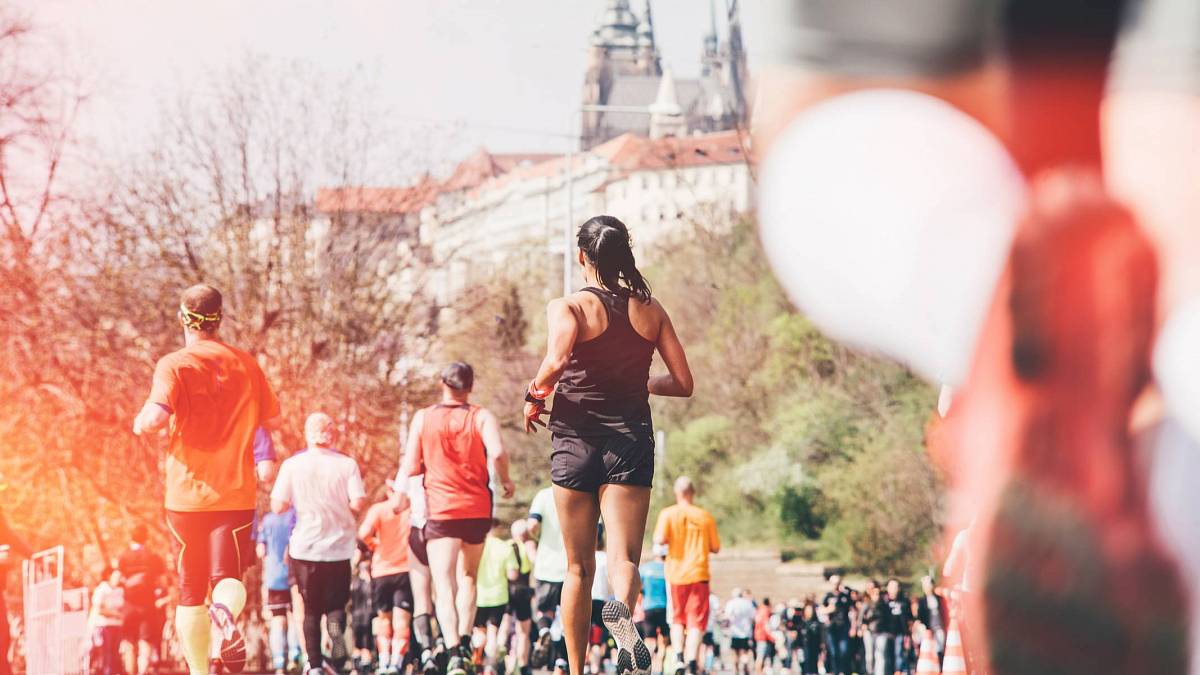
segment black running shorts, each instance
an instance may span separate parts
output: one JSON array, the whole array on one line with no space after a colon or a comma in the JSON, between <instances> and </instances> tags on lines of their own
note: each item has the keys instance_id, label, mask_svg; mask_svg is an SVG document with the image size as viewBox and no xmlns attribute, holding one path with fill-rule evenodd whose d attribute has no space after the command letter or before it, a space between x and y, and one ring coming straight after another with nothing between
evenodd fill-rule
<instances>
[{"instance_id":1,"label":"black running shorts","mask_svg":"<svg viewBox=\"0 0 1200 675\"><path fill-rule=\"evenodd\" d=\"M300 594L304 603L305 614L324 614L337 610L344 610L350 598L351 574L350 561L307 561L288 557L288 567L294 569Z\"/></svg>"},{"instance_id":2,"label":"black running shorts","mask_svg":"<svg viewBox=\"0 0 1200 675\"><path fill-rule=\"evenodd\" d=\"M181 512L167 510L167 524L180 547L178 566L180 585L179 605L191 607L204 605L211 585L225 578L240 579L246 568L255 561L251 536L255 512L251 510L194 512Z\"/></svg>"},{"instance_id":3,"label":"black running shorts","mask_svg":"<svg viewBox=\"0 0 1200 675\"><path fill-rule=\"evenodd\" d=\"M441 538L453 538L462 540L466 544L477 545L482 544L492 528L492 519L488 518L472 519L428 520L424 528L424 536L426 542Z\"/></svg>"},{"instance_id":4,"label":"black running shorts","mask_svg":"<svg viewBox=\"0 0 1200 675\"><path fill-rule=\"evenodd\" d=\"M485 628L489 625L499 627L504 617L508 612L508 605L499 605L501 606L483 607L478 607L476 613L474 624L475 628Z\"/></svg>"},{"instance_id":5,"label":"black running shorts","mask_svg":"<svg viewBox=\"0 0 1200 675\"><path fill-rule=\"evenodd\" d=\"M510 585L509 589L510 595L509 609L516 621L527 621L532 619L534 590L532 588L522 585Z\"/></svg>"},{"instance_id":6,"label":"black running shorts","mask_svg":"<svg viewBox=\"0 0 1200 675\"><path fill-rule=\"evenodd\" d=\"M267 601L265 609L269 610L272 616L285 616L291 608L291 592L288 590L268 590Z\"/></svg>"},{"instance_id":7,"label":"black running shorts","mask_svg":"<svg viewBox=\"0 0 1200 675\"><path fill-rule=\"evenodd\" d=\"M554 582L536 581L536 603L537 609L540 613L544 613L556 611L561 601L561 597L563 582Z\"/></svg>"},{"instance_id":8,"label":"black running shorts","mask_svg":"<svg viewBox=\"0 0 1200 675\"><path fill-rule=\"evenodd\" d=\"M730 648L736 651L741 650L754 650L754 641L750 638L745 638L733 637L730 641Z\"/></svg>"},{"instance_id":9,"label":"black running shorts","mask_svg":"<svg viewBox=\"0 0 1200 675\"><path fill-rule=\"evenodd\" d=\"M551 480L556 485L573 490L596 493L602 485L611 484L651 487L654 473L654 439L652 433L635 433L583 438L552 433Z\"/></svg>"},{"instance_id":10,"label":"black running shorts","mask_svg":"<svg viewBox=\"0 0 1200 675\"><path fill-rule=\"evenodd\" d=\"M360 624L356 623L352 628L353 638L355 649L366 650L371 650L377 647L371 624Z\"/></svg>"},{"instance_id":11,"label":"black running shorts","mask_svg":"<svg viewBox=\"0 0 1200 675\"><path fill-rule=\"evenodd\" d=\"M424 567L428 567L429 564L426 545L426 540L423 528L411 527L409 535L409 545L410 551L415 559Z\"/></svg>"},{"instance_id":12,"label":"black running shorts","mask_svg":"<svg viewBox=\"0 0 1200 675\"><path fill-rule=\"evenodd\" d=\"M372 593L375 612L390 612L395 608L410 612L413 608L413 593L408 572L394 574L377 577L372 579Z\"/></svg>"},{"instance_id":13,"label":"black running shorts","mask_svg":"<svg viewBox=\"0 0 1200 675\"><path fill-rule=\"evenodd\" d=\"M670 638L670 626L667 617L667 609L664 607L644 610L644 619L642 625L642 633L644 638L651 639L658 635L664 636L669 644Z\"/></svg>"},{"instance_id":14,"label":"black running shorts","mask_svg":"<svg viewBox=\"0 0 1200 675\"><path fill-rule=\"evenodd\" d=\"M124 619L122 629L123 638L132 643L140 641L151 643L161 640L162 627L156 608L141 606L131 603L126 603Z\"/></svg>"}]
</instances>

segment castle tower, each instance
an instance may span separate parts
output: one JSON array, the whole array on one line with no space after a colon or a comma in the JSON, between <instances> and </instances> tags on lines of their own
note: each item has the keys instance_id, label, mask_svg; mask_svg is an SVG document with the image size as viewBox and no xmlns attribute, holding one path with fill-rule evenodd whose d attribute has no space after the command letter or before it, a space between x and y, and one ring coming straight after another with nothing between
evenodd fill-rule
<instances>
[{"instance_id":1,"label":"castle tower","mask_svg":"<svg viewBox=\"0 0 1200 675\"><path fill-rule=\"evenodd\" d=\"M630 7L629 0L608 0L600 24L593 32L589 40L588 63L582 98L583 105L607 105L614 78L625 76L658 76L661 72L649 6L644 19L640 20ZM582 115L581 142L585 149L604 140L604 112L586 112Z\"/></svg>"}]
</instances>

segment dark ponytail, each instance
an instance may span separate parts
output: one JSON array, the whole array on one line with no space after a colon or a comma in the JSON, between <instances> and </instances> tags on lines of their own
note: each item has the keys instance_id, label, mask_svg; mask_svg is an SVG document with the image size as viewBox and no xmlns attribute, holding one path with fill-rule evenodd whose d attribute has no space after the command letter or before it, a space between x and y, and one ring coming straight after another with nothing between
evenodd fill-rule
<instances>
[{"instance_id":1,"label":"dark ponytail","mask_svg":"<svg viewBox=\"0 0 1200 675\"><path fill-rule=\"evenodd\" d=\"M624 223L612 216L600 215L590 219L581 225L578 234L578 245L589 262L595 269L603 287L610 291L626 293L645 303L650 303L651 291L649 285L636 267L629 233Z\"/></svg>"}]
</instances>

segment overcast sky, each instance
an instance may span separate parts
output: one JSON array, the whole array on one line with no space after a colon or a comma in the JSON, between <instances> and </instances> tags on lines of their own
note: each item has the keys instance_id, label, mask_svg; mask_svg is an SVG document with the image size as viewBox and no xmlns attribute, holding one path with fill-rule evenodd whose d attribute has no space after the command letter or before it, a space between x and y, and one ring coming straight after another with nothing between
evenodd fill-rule
<instances>
[{"instance_id":1,"label":"overcast sky","mask_svg":"<svg viewBox=\"0 0 1200 675\"><path fill-rule=\"evenodd\" d=\"M93 96L79 123L81 131L106 143L136 141L140 131L155 123L159 100L170 99L193 83L251 54L307 63L336 76L360 69L375 80L386 105L404 119L460 124L463 128L446 153L460 156L481 145L497 151L559 151L565 148L564 136L580 98L588 37L604 11L605 0L409 0L393 2L320 2L309 0L122 0L20 0L36 25L54 41L53 58L85 77ZM698 74L701 39L710 22L708 0L653 0L655 27L664 64L684 78ZM742 0L743 33L753 69L759 48L761 0ZM717 0L719 29L724 39L723 0ZM646 0L630 0L639 14Z\"/></svg>"}]
</instances>

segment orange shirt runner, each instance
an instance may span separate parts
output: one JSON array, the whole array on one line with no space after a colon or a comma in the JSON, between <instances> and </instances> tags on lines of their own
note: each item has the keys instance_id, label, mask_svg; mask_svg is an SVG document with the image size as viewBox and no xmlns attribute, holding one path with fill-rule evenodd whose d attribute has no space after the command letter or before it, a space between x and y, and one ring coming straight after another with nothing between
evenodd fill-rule
<instances>
[{"instance_id":1,"label":"orange shirt runner","mask_svg":"<svg viewBox=\"0 0 1200 675\"><path fill-rule=\"evenodd\" d=\"M411 526L411 510L407 507L397 515L390 499L371 505L360 529L371 533L365 540L372 550L370 573L373 578L409 572L409 538Z\"/></svg>"},{"instance_id":2,"label":"orange shirt runner","mask_svg":"<svg viewBox=\"0 0 1200 675\"><path fill-rule=\"evenodd\" d=\"M709 558L710 553L721 548L715 520L708 512L697 506L689 504L676 504L664 509L660 514L656 526L654 540L667 542L668 550L665 566L666 579L673 585L686 585L710 580Z\"/></svg>"},{"instance_id":3,"label":"orange shirt runner","mask_svg":"<svg viewBox=\"0 0 1200 675\"><path fill-rule=\"evenodd\" d=\"M450 404L442 403L424 409L420 445L424 487L429 520L491 519L492 515L492 496L486 451L479 429L479 407L467 404Z\"/></svg>"},{"instance_id":4,"label":"orange shirt runner","mask_svg":"<svg viewBox=\"0 0 1200 675\"><path fill-rule=\"evenodd\" d=\"M168 510L183 512L250 510L255 508L256 482L253 454L253 443L256 430L263 422L279 415L279 403L255 358L248 353L215 340L201 340L161 358L156 365L149 402L160 405L172 413L165 470L165 505Z\"/></svg>"}]
</instances>

